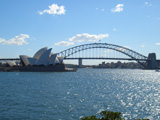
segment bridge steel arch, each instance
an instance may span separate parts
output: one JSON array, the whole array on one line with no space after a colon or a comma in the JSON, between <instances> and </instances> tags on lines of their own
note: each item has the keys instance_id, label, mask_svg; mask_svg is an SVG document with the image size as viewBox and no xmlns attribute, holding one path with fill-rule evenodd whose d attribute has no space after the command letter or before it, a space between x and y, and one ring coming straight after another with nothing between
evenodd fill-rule
<instances>
[{"instance_id":1,"label":"bridge steel arch","mask_svg":"<svg viewBox=\"0 0 160 120\"><path fill-rule=\"evenodd\" d=\"M126 47L121 46L112 44L104 43L92 43L90 44L85 44L73 47L60 52L60 53L57 54L60 56L65 58L63 59L67 59L70 56L81 51L88 50L86 49L101 48L110 49L124 54L130 57L132 61L133 60L135 60L136 61L144 67L146 66L144 62L148 61L147 60L147 57L141 54Z\"/></svg>"}]
</instances>

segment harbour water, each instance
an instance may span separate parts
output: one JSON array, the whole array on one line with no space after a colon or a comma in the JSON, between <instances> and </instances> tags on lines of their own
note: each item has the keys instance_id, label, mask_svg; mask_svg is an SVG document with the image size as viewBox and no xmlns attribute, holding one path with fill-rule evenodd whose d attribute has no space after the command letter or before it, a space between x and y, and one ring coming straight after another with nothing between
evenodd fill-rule
<instances>
[{"instance_id":1,"label":"harbour water","mask_svg":"<svg viewBox=\"0 0 160 120\"><path fill-rule=\"evenodd\" d=\"M128 120L139 118L148 118L151 120L156 120L160 119L160 73L153 70L142 70L120 69L80 69L76 72L11 72L0 72L0 120L79 120L81 117L86 116L94 115L99 116L100 111L104 110L109 111L117 111L122 113L122 117Z\"/></svg>"}]
</instances>

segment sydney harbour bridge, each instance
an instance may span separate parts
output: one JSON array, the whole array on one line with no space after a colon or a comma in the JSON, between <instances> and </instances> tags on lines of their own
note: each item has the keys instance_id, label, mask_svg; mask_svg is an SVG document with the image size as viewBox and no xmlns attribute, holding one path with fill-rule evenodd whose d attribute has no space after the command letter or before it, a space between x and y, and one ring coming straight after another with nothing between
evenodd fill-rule
<instances>
[{"instance_id":1,"label":"sydney harbour bridge","mask_svg":"<svg viewBox=\"0 0 160 120\"><path fill-rule=\"evenodd\" d=\"M126 47L121 46L112 44L104 43L92 43L90 44L85 44L73 47L65 50L58 53L57 52L58 56L60 56L64 58L64 60L73 60L77 59L79 62L79 66L82 66L82 60L88 59L89 60L103 59L106 60L122 60L135 61L137 62L145 68L149 69L153 69L160 68L160 60L157 60L156 58L156 54L154 53L149 53L148 56L143 55L137 52ZM1 61L4 60L19 60L17 59L11 59L7 58L5 59L0 59Z\"/></svg>"},{"instance_id":2,"label":"sydney harbour bridge","mask_svg":"<svg viewBox=\"0 0 160 120\"><path fill-rule=\"evenodd\" d=\"M58 54L58 55L64 57L67 61L67 59L71 60L74 59L78 59L79 61L79 66L83 65L82 64L82 60L85 59L89 59L91 60L96 59L113 60L123 60L136 61L145 68L152 69L159 68L160 64L159 66L160 61L158 60L156 60L156 56L155 53L149 53L148 57L141 54L126 47L121 46L112 44L104 43L92 43L90 44L85 44L73 47L63 51L59 53Z\"/></svg>"}]
</instances>

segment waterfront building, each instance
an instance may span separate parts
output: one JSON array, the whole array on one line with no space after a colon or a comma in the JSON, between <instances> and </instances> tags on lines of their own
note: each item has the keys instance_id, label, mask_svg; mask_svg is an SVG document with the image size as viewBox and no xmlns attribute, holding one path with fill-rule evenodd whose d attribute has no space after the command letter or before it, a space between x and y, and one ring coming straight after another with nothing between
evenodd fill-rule
<instances>
[{"instance_id":1,"label":"waterfront building","mask_svg":"<svg viewBox=\"0 0 160 120\"><path fill-rule=\"evenodd\" d=\"M11 67L16 65L16 63L12 61L8 60L5 61L8 65L9 66Z\"/></svg>"},{"instance_id":2,"label":"waterfront building","mask_svg":"<svg viewBox=\"0 0 160 120\"><path fill-rule=\"evenodd\" d=\"M54 54L50 51L52 51L52 48L48 49L49 48L46 47L42 48L35 53L33 57L30 57L26 55L19 55L21 66L49 66L59 64L63 64L63 57L58 56L57 54ZM11 67L16 65L16 63L12 61L6 60L8 61L5 61L8 65L9 66Z\"/></svg>"}]
</instances>

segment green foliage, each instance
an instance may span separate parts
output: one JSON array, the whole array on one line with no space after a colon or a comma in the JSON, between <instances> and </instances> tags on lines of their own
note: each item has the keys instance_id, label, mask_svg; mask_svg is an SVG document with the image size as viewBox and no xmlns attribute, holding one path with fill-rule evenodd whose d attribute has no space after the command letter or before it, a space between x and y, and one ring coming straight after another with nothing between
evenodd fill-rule
<instances>
[{"instance_id":1,"label":"green foliage","mask_svg":"<svg viewBox=\"0 0 160 120\"><path fill-rule=\"evenodd\" d=\"M100 114L104 116L101 120L125 120L121 118L121 113L120 112L106 111L102 111Z\"/></svg>"},{"instance_id":2,"label":"green foliage","mask_svg":"<svg viewBox=\"0 0 160 120\"><path fill-rule=\"evenodd\" d=\"M93 116L92 114L92 116L81 118L81 120L98 120L100 119L96 118L96 116Z\"/></svg>"},{"instance_id":3,"label":"green foliage","mask_svg":"<svg viewBox=\"0 0 160 120\"><path fill-rule=\"evenodd\" d=\"M121 113L120 112L106 111L102 111L100 114L104 117L100 118L96 118L96 116L92 116L94 115L88 117L84 117L80 119L82 120L126 120L123 118L121 118ZM150 120L148 119L135 119L138 120Z\"/></svg>"},{"instance_id":4,"label":"green foliage","mask_svg":"<svg viewBox=\"0 0 160 120\"><path fill-rule=\"evenodd\" d=\"M138 120L151 120L149 119L135 119Z\"/></svg>"},{"instance_id":5,"label":"green foliage","mask_svg":"<svg viewBox=\"0 0 160 120\"><path fill-rule=\"evenodd\" d=\"M125 120L121 118L121 113L119 112L106 111L102 111L100 114L104 117L100 118L96 118L96 116L92 116L94 115L87 117L81 118L81 120Z\"/></svg>"}]
</instances>

